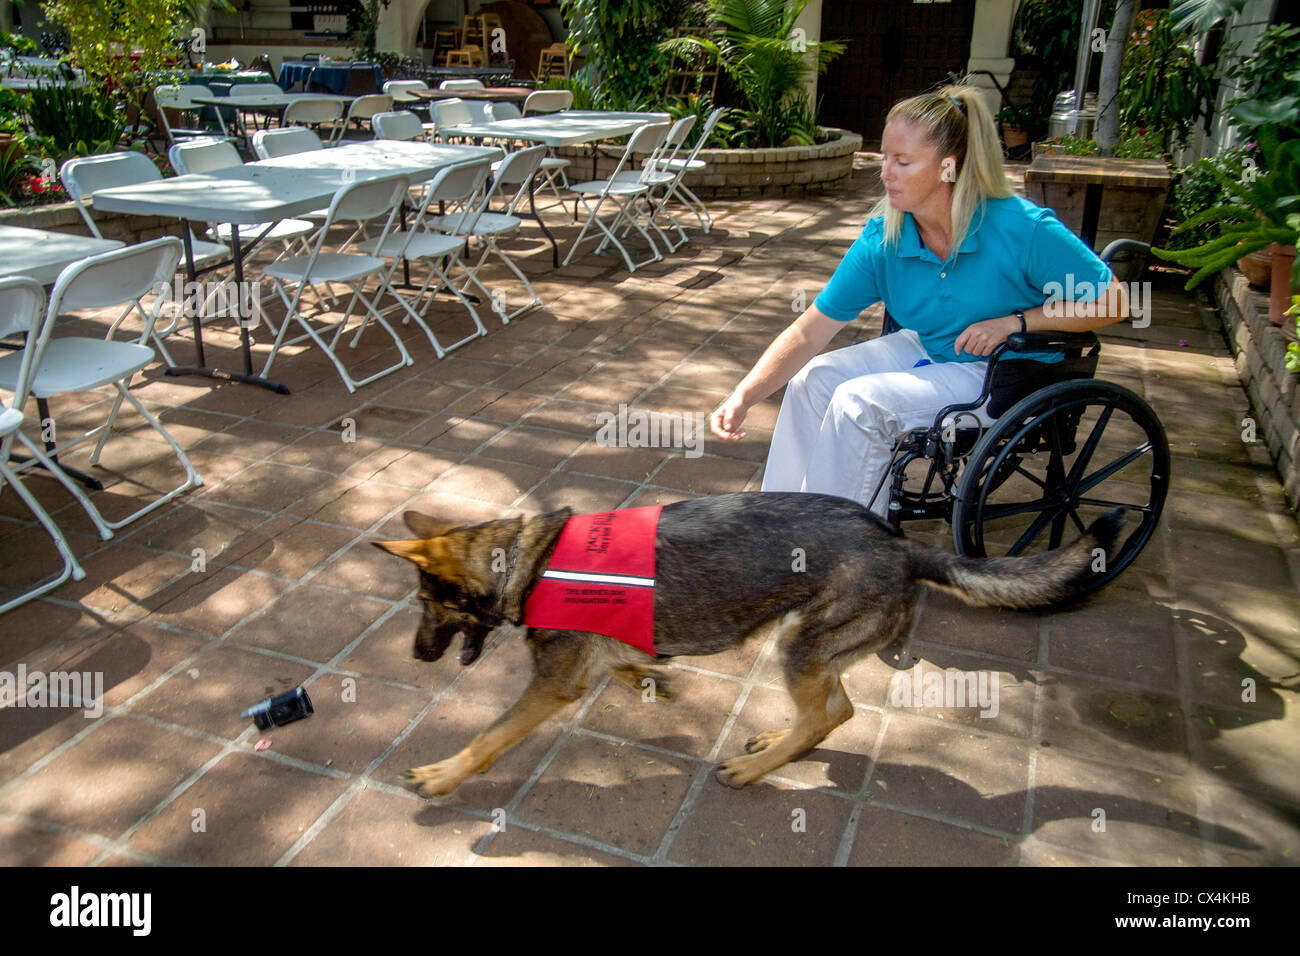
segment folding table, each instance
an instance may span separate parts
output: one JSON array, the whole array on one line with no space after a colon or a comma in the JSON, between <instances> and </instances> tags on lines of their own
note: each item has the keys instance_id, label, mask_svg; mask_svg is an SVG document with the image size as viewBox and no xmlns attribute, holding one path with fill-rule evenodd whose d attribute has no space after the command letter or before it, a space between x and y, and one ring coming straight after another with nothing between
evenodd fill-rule
<instances>
[{"instance_id":1,"label":"folding table","mask_svg":"<svg viewBox=\"0 0 1300 956\"><path fill-rule=\"evenodd\" d=\"M189 278L192 282L196 276L189 239L189 220L230 224L235 285L239 291L240 328L244 363L243 373L207 367L199 315L193 317L198 365L167 368L167 375L199 374L218 379L246 382L289 395L288 387L253 374L249 323L243 313L243 259L270 227L245 247L241 242L239 226L274 222L299 216L327 205L343 183L402 173L416 182L425 182L446 166L487 156L495 159L502 154L497 148L393 141L369 141L230 167L211 174L192 174L140 185L101 190L95 193L94 206L109 211L180 218Z\"/></svg>"}]
</instances>

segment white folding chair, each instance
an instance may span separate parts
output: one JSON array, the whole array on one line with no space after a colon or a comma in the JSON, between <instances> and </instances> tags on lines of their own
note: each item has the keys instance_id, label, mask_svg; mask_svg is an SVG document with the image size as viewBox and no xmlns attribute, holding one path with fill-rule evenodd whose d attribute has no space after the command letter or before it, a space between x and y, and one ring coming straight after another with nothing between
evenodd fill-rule
<instances>
[{"instance_id":1,"label":"white folding chair","mask_svg":"<svg viewBox=\"0 0 1300 956\"><path fill-rule=\"evenodd\" d=\"M438 89L445 90L485 89L485 85L482 81L470 78L468 79L450 79L440 82Z\"/></svg>"},{"instance_id":2,"label":"white folding chair","mask_svg":"<svg viewBox=\"0 0 1300 956\"><path fill-rule=\"evenodd\" d=\"M523 116L549 114L566 110L572 107L573 95L570 90L538 90L529 93L524 102L522 112ZM554 151L548 148L547 153L540 166L541 178L535 189L549 189L563 207L565 197L561 195L560 188L569 189L567 169L570 165L570 160L554 156Z\"/></svg>"},{"instance_id":3,"label":"white folding chair","mask_svg":"<svg viewBox=\"0 0 1300 956\"><path fill-rule=\"evenodd\" d=\"M139 152L125 151L113 153L71 158L60 168L60 179L94 237L103 238L86 205L100 189L143 184L162 180L161 173L151 160ZM222 244L195 239L191 235L191 248L195 270L204 269L231 257L230 249ZM160 333L155 330L153 340L168 365L177 365L166 349L163 339L173 328L169 328ZM106 338L111 339L121 323L133 310L129 305L109 328ZM220 291L229 277L225 278L214 287L208 297L209 301Z\"/></svg>"},{"instance_id":4,"label":"white folding chair","mask_svg":"<svg viewBox=\"0 0 1300 956\"><path fill-rule=\"evenodd\" d=\"M391 96L384 94L375 94L358 97L350 103L342 123L336 129L336 134L331 141L331 145L338 145L342 140L348 128L355 122L360 130L362 121L370 122L374 115L392 110L393 101Z\"/></svg>"},{"instance_id":5,"label":"white folding chair","mask_svg":"<svg viewBox=\"0 0 1300 956\"><path fill-rule=\"evenodd\" d=\"M410 184L405 175L358 181L345 186L336 193L310 255L281 260L266 267L264 271L286 308L286 314L261 374L265 378L283 346L309 339L322 348L336 368L349 392L413 362L401 339L379 310L374 297L367 297L362 289L365 280L373 275L383 276L388 268L383 259L367 254L323 251L325 237L336 222L351 222L359 224L384 218L384 226L376 240L381 244L392 229ZM337 354L336 348L358 302L389 334L401 357L395 364L362 379L354 379ZM308 284L342 282L354 293L347 310L341 319L319 332L299 310L302 294ZM285 333L294 321L303 329L304 334L286 342ZM332 333L328 343L320 332Z\"/></svg>"},{"instance_id":6,"label":"white folding chair","mask_svg":"<svg viewBox=\"0 0 1300 956\"><path fill-rule=\"evenodd\" d=\"M573 100L573 93L568 90L537 90L528 94L524 101L523 110L524 115L546 114L562 111L571 108Z\"/></svg>"},{"instance_id":7,"label":"white folding chair","mask_svg":"<svg viewBox=\"0 0 1300 956\"><path fill-rule=\"evenodd\" d=\"M428 84L419 80L392 80L384 83L382 93L392 96L394 103L420 103L425 102L412 94L412 90L429 90Z\"/></svg>"},{"instance_id":8,"label":"white folding chair","mask_svg":"<svg viewBox=\"0 0 1300 956\"><path fill-rule=\"evenodd\" d=\"M562 265L568 265L594 224L604 237L595 251L599 255L607 245L613 244L622 255L631 272L637 267L662 260L662 256L642 224L643 215L639 206L651 188L649 183L636 180L619 179L619 174L628 167L636 154L654 154L666 139L670 123L643 124L632 135L614 171L608 179L582 182L571 186L588 216ZM652 256L639 263L635 262L616 234L625 224L635 228L647 242ZM608 223L601 219L599 213L607 201L617 210Z\"/></svg>"},{"instance_id":9,"label":"white folding chair","mask_svg":"<svg viewBox=\"0 0 1300 956\"><path fill-rule=\"evenodd\" d=\"M291 100L282 114L281 127L303 126L308 127L320 127L326 124L333 124L327 142L332 142L335 135L335 128L343 115L343 103L337 100L306 98Z\"/></svg>"},{"instance_id":10,"label":"white folding chair","mask_svg":"<svg viewBox=\"0 0 1300 956\"><path fill-rule=\"evenodd\" d=\"M518 118L523 115L518 106L513 103L507 102L487 103L488 121L497 121Z\"/></svg>"},{"instance_id":11,"label":"white folding chair","mask_svg":"<svg viewBox=\"0 0 1300 956\"><path fill-rule=\"evenodd\" d=\"M465 288L474 283L484 303L492 301L491 294L470 271L459 256L484 206L476 201L490 172L490 160L482 159L443 168L432 180L409 229L359 244L358 249L393 260L382 282L408 316L404 321L412 319L423 329L439 359L458 347L487 333L478 311L450 279L449 270L459 267L467 276ZM425 320L435 294L445 284L469 312L476 330L448 346L442 344ZM392 277L400 261L422 260L429 260L431 271L413 298L415 305L425 300L419 311L392 284ZM430 204L436 202L460 205L461 212L441 217L442 232L425 229L426 215Z\"/></svg>"},{"instance_id":12,"label":"white folding chair","mask_svg":"<svg viewBox=\"0 0 1300 956\"><path fill-rule=\"evenodd\" d=\"M173 110L183 114L191 113L198 114L204 107L194 102L195 97L212 97L209 87L197 84L189 85L161 85L154 88L154 99L168 144L172 146L181 141L198 137L212 137L213 132L195 127L172 127L168 119L166 110Z\"/></svg>"},{"instance_id":13,"label":"white folding chair","mask_svg":"<svg viewBox=\"0 0 1300 956\"><path fill-rule=\"evenodd\" d=\"M63 568L59 575L34 586L0 605L2 613L56 588L70 577L81 581L86 573L77 562L60 529L37 500L28 490L10 465L10 460L15 444L23 444L37 464L44 468L79 500L85 499L84 493L46 454L40 443L34 442L22 433L23 403L16 398L20 391L25 398L28 392L27 383L33 370L34 349L29 356L24 348L25 364L20 360L13 397L7 405L0 395L0 491L7 485L11 487L50 535L63 562ZM34 341L46 302L45 290L34 279L14 277L0 280L0 339L23 333Z\"/></svg>"},{"instance_id":14,"label":"white folding chair","mask_svg":"<svg viewBox=\"0 0 1300 956\"><path fill-rule=\"evenodd\" d=\"M21 408L29 396L44 401L61 394L90 391L113 384L117 395L103 424L70 441L57 440L54 452L63 455L86 442L95 441L89 463L97 465L123 402L129 402L148 425L168 443L184 469L184 482L125 518L108 522L88 498L74 491L103 539L203 482L179 445L127 387L133 375L153 361L155 352L143 343L150 338L159 314L172 298L159 294L146 318L140 344L79 337L51 337L59 316L72 310L105 308L125 303L139 303L144 296L169 284L183 252L181 241L171 236L86 258L63 269L56 282L39 333L30 336L22 352L0 355L0 388L14 392L13 407ZM31 467L33 459L19 467Z\"/></svg>"},{"instance_id":15,"label":"white folding chair","mask_svg":"<svg viewBox=\"0 0 1300 956\"><path fill-rule=\"evenodd\" d=\"M529 297L528 302L513 311L497 310L504 324L531 308L540 305L541 301L525 274L499 246L498 241L518 232L523 221L516 211L520 204L527 199L530 182L536 174L545 155L545 147L540 145L509 154L500 163L494 174L492 185L481 206L482 212L467 228L466 234L481 242L482 250L477 261L465 270L470 280L483 287L477 275L490 255L494 255L521 280ZM440 216L427 220L431 228L452 232L466 228L456 216ZM491 213L490 205L494 196L512 193L503 213Z\"/></svg>"},{"instance_id":16,"label":"white folding chair","mask_svg":"<svg viewBox=\"0 0 1300 956\"><path fill-rule=\"evenodd\" d=\"M683 174L705 168L707 164L696 158L700 150L705 146L721 116L725 111L722 107L712 111L706 120L697 143L687 157L667 159L660 162L660 168L672 171L680 170ZM713 224L712 218L703 202L685 184L680 176L671 189L670 196L675 198L696 215L703 232L707 235Z\"/></svg>"},{"instance_id":17,"label":"white folding chair","mask_svg":"<svg viewBox=\"0 0 1300 956\"><path fill-rule=\"evenodd\" d=\"M432 102L431 107L435 139L443 140L449 136L448 131L455 127L469 125L475 121L467 101L455 98Z\"/></svg>"},{"instance_id":18,"label":"white folding chair","mask_svg":"<svg viewBox=\"0 0 1300 956\"><path fill-rule=\"evenodd\" d=\"M646 200L649 211L647 220L663 239L669 251L674 251L688 240L687 235L666 205L675 187L686 171L686 165L678 163L674 170L669 165L677 156L698 118L693 114L682 118L674 123L656 155L649 157L644 161L642 170L623 170L617 177L627 181L638 181L651 185ZM671 228L675 228L681 239L674 244L658 225L657 220L661 214L667 217ZM626 235L628 228L626 225L621 235Z\"/></svg>"},{"instance_id":19,"label":"white folding chair","mask_svg":"<svg viewBox=\"0 0 1300 956\"><path fill-rule=\"evenodd\" d=\"M322 149L324 145L319 136L314 131L304 127L287 127L279 129L256 131L252 138L252 147L255 155L260 159L269 159Z\"/></svg>"},{"instance_id":20,"label":"white folding chair","mask_svg":"<svg viewBox=\"0 0 1300 956\"><path fill-rule=\"evenodd\" d=\"M419 140L425 137L425 128L418 116L408 110L397 110L375 114L370 120L376 139L403 140Z\"/></svg>"}]
</instances>

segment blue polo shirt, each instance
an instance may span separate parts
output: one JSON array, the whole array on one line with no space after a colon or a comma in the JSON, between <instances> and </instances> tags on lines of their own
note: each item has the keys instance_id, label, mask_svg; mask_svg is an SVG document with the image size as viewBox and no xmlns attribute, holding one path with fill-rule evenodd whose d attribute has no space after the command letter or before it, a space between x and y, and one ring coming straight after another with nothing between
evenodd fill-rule
<instances>
[{"instance_id":1,"label":"blue polo shirt","mask_svg":"<svg viewBox=\"0 0 1300 956\"><path fill-rule=\"evenodd\" d=\"M944 263L922 243L912 215L905 212L896 251L883 247L883 217L871 218L814 303L828 317L847 322L881 300L901 327L917 332L927 353L935 362L982 362L986 357L954 352L955 339L972 323L1043 305L1056 282L1077 301L1091 301L1111 283L1111 270L1050 211L1020 197L988 199L982 219L978 211L956 256ZM1027 353L1020 357L1059 362L1059 353Z\"/></svg>"}]
</instances>

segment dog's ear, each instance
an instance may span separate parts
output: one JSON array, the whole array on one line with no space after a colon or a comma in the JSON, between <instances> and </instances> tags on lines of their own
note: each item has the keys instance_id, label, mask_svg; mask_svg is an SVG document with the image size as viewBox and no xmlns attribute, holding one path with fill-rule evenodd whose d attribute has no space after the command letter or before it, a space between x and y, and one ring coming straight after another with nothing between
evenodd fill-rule
<instances>
[{"instance_id":1,"label":"dog's ear","mask_svg":"<svg viewBox=\"0 0 1300 956\"><path fill-rule=\"evenodd\" d=\"M403 513L403 518L408 528L418 537L428 539L440 537L460 525L450 522L442 521L431 516L413 510L409 510Z\"/></svg>"},{"instance_id":2,"label":"dog's ear","mask_svg":"<svg viewBox=\"0 0 1300 956\"><path fill-rule=\"evenodd\" d=\"M389 553L413 562L423 571L440 578L449 579L457 577L463 573L460 562L452 553L445 538L424 539L387 541L372 541L375 546Z\"/></svg>"},{"instance_id":3,"label":"dog's ear","mask_svg":"<svg viewBox=\"0 0 1300 956\"><path fill-rule=\"evenodd\" d=\"M508 620L517 623L522 620L524 601L553 550L557 539L572 513L571 508L565 508L527 520L521 530L517 571L502 598L503 613Z\"/></svg>"}]
</instances>

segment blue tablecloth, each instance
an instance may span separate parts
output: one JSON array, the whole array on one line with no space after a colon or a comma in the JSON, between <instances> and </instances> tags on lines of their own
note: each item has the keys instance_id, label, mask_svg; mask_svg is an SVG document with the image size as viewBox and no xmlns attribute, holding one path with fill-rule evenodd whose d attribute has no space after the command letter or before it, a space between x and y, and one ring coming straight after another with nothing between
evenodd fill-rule
<instances>
[{"instance_id":1,"label":"blue tablecloth","mask_svg":"<svg viewBox=\"0 0 1300 956\"><path fill-rule=\"evenodd\" d=\"M314 62L286 61L281 64L278 83L286 92L297 83L303 83L308 90L314 84L319 84L335 94L344 95L347 91L352 70L364 70L373 71L376 92L382 88L384 80L382 70L378 65L366 63L335 63L321 64Z\"/></svg>"}]
</instances>

